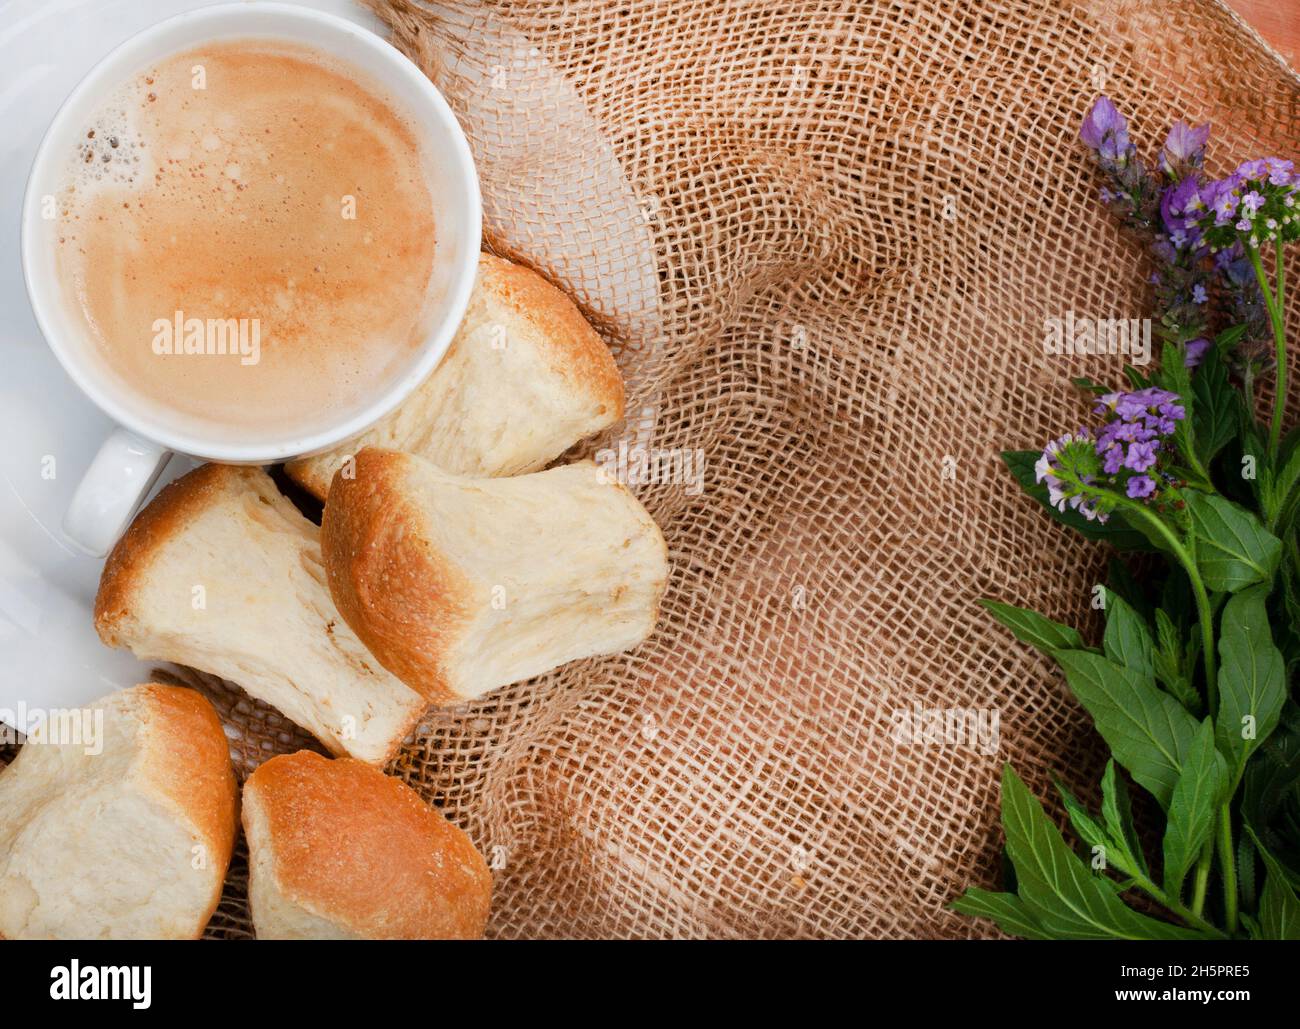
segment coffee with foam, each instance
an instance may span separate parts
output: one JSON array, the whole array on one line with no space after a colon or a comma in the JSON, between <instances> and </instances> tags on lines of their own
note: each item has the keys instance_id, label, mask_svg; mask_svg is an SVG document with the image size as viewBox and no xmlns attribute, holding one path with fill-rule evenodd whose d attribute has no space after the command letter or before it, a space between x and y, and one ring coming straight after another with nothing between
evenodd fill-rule
<instances>
[{"instance_id":1,"label":"coffee with foam","mask_svg":"<svg viewBox=\"0 0 1300 1029\"><path fill-rule=\"evenodd\" d=\"M361 410L408 368L425 338L437 298L430 295L436 247L434 208L421 147L409 120L356 70L299 43L241 39L182 52L145 69L104 102L88 125L58 197L57 260L70 305L81 313L98 362L132 394L173 414L196 432L235 441L315 431Z\"/></svg>"}]
</instances>

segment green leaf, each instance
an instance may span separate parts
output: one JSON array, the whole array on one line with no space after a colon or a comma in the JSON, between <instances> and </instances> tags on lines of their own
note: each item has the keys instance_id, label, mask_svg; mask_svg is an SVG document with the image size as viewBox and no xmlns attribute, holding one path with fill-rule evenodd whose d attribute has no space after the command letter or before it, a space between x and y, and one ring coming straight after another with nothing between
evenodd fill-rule
<instances>
[{"instance_id":1,"label":"green leaf","mask_svg":"<svg viewBox=\"0 0 1300 1029\"><path fill-rule=\"evenodd\" d=\"M971 888L949 906L953 911L973 917L992 919L1005 933L1031 940L1045 940L1054 938L1046 934L1029 913L1022 901L1014 894L988 891L978 888Z\"/></svg>"},{"instance_id":2,"label":"green leaf","mask_svg":"<svg viewBox=\"0 0 1300 1029\"><path fill-rule=\"evenodd\" d=\"M987 610L1019 640L1048 653L1061 649L1084 649L1083 639L1074 628L1051 620L1031 610L987 599L982 599L978 602Z\"/></svg>"},{"instance_id":3,"label":"green leaf","mask_svg":"<svg viewBox=\"0 0 1300 1029\"><path fill-rule=\"evenodd\" d=\"M1213 723L1207 718L1202 724L1184 758L1182 775L1172 794L1163 844L1165 892L1172 897L1178 897L1187 872L1199 855L1212 830L1218 809L1228 788L1227 764L1215 748Z\"/></svg>"},{"instance_id":4,"label":"green leaf","mask_svg":"<svg viewBox=\"0 0 1300 1029\"><path fill-rule=\"evenodd\" d=\"M1260 586L1229 598L1222 616L1219 645L1220 665L1218 677L1219 709L1216 718L1216 738L1219 748L1228 759L1233 784L1237 782L1250 755L1276 728L1288 692L1282 654L1273 644L1265 604L1268 588Z\"/></svg>"},{"instance_id":5,"label":"green leaf","mask_svg":"<svg viewBox=\"0 0 1300 1029\"><path fill-rule=\"evenodd\" d=\"M1178 395L1185 410L1185 416L1176 423L1174 434L1175 445L1188 463L1194 463L1197 453L1195 430L1196 426L1196 400L1191 381L1190 372L1185 363L1185 347L1177 345L1164 345L1161 350L1162 373L1161 377L1164 387Z\"/></svg>"},{"instance_id":6,"label":"green leaf","mask_svg":"<svg viewBox=\"0 0 1300 1029\"><path fill-rule=\"evenodd\" d=\"M1243 402L1239 408L1238 438L1232 445L1232 460L1225 469L1227 473L1222 480L1222 493L1229 499L1252 505L1259 510L1264 510L1265 492L1275 489L1271 477L1270 449L1259 433L1251 413ZM1253 479L1244 478L1247 457L1251 458L1255 474Z\"/></svg>"},{"instance_id":7,"label":"green leaf","mask_svg":"<svg viewBox=\"0 0 1300 1029\"><path fill-rule=\"evenodd\" d=\"M1202 706L1200 695L1191 683L1184 657L1184 644L1181 634L1164 609L1159 608L1155 611L1157 644L1153 654L1153 670L1157 679L1190 713L1197 714Z\"/></svg>"},{"instance_id":8,"label":"green leaf","mask_svg":"<svg viewBox=\"0 0 1300 1029\"><path fill-rule=\"evenodd\" d=\"M1108 542L1120 550L1148 551L1153 549L1146 536L1130 527L1120 511L1113 512L1107 522L1089 521L1073 509L1058 510L1049 503L1047 489L1036 481L1034 466L1041 454L1036 451L1005 451L1001 455L1006 465L1025 493L1039 503L1055 521L1075 530L1089 540Z\"/></svg>"},{"instance_id":9,"label":"green leaf","mask_svg":"<svg viewBox=\"0 0 1300 1029\"><path fill-rule=\"evenodd\" d=\"M1217 348L1208 348L1192 382L1192 392L1195 399L1195 436L1198 455L1203 466L1208 467L1213 458L1234 438L1239 422L1240 395L1229 383L1225 363Z\"/></svg>"},{"instance_id":10,"label":"green leaf","mask_svg":"<svg viewBox=\"0 0 1300 1029\"><path fill-rule=\"evenodd\" d=\"M1217 592L1236 592L1256 583L1270 581L1277 569L1282 553L1282 543L1269 533L1251 512L1221 497L1187 489L1182 493L1191 522L1191 532L1195 542L1196 563L1207 588Z\"/></svg>"},{"instance_id":11,"label":"green leaf","mask_svg":"<svg viewBox=\"0 0 1300 1029\"><path fill-rule=\"evenodd\" d=\"M1058 938L1087 939L1200 939L1202 934L1141 915L1125 905L1110 883L1094 876L1085 864L1072 852L1039 803L1009 766L1004 769L1002 788L1002 813L1009 853L1016 868L1020 897L1025 909L1046 934Z\"/></svg>"},{"instance_id":12,"label":"green leaf","mask_svg":"<svg viewBox=\"0 0 1300 1029\"><path fill-rule=\"evenodd\" d=\"M1265 856L1267 871L1265 883L1259 902L1258 921L1261 938L1275 940L1300 940L1300 902L1294 889L1277 867Z\"/></svg>"},{"instance_id":13,"label":"green leaf","mask_svg":"<svg viewBox=\"0 0 1300 1029\"><path fill-rule=\"evenodd\" d=\"M1215 338L1215 350L1222 355L1228 354L1239 342L1244 336L1248 326L1243 323L1228 327L1219 333Z\"/></svg>"},{"instance_id":14,"label":"green leaf","mask_svg":"<svg viewBox=\"0 0 1300 1029\"><path fill-rule=\"evenodd\" d=\"M1058 652L1055 656L1064 669L1072 691L1092 716L1098 731L1109 745L1116 760L1166 809L1182 773L1182 760L1196 733L1198 723L1177 700L1157 688L1150 676L1113 663L1096 654L1078 650Z\"/></svg>"},{"instance_id":15,"label":"green leaf","mask_svg":"<svg viewBox=\"0 0 1300 1029\"><path fill-rule=\"evenodd\" d=\"M1136 368L1130 365L1124 365L1123 372L1133 390L1142 390L1152 385L1154 380L1148 378Z\"/></svg>"},{"instance_id":16,"label":"green leaf","mask_svg":"<svg viewBox=\"0 0 1300 1029\"><path fill-rule=\"evenodd\" d=\"M1300 707L1289 700L1283 707L1278 727L1259 748L1247 765L1241 792L1241 811L1244 823L1257 844L1261 854L1271 858L1286 874L1293 885L1300 885L1300 854L1289 848L1274 825L1284 821L1281 816L1300 783Z\"/></svg>"},{"instance_id":17,"label":"green leaf","mask_svg":"<svg viewBox=\"0 0 1300 1029\"><path fill-rule=\"evenodd\" d=\"M1065 807L1068 816L1075 831L1088 848L1102 847L1105 852L1109 850L1111 841L1104 825L1091 815L1082 803L1057 777L1053 776L1053 781Z\"/></svg>"},{"instance_id":18,"label":"green leaf","mask_svg":"<svg viewBox=\"0 0 1300 1029\"><path fill-rule=\"evenodd\" d=\"M1145 675L1153 675L1153 654L1154 646L1150 630L1146 623L1128 603L1110 589L1105 589L1105 607L1107 619L1103 640L1103 648L1106 655L1111 661Z\"/></svg>"},{"instance_id":19,"label":"green leaf","mask_svg":"<svg viewBox=\"0 0 1300 1029\"><path fill-rule=\"evenodd\" d=\"M1115 832L1109 825L1093 816L1076 796L1054 775L1053 780L1075 831L1090 851L1088 862L1091 868L1091 859L1099 847L1107 868L1112 868L1123 875L1131 877L1140 875L1147 878L1147 873L1140 849L1135 852L1121 824ZM1117 888L1129 888L1123 883L1107 879Z\"/></svg>"},{"instance_id":20,"label":"green leaf","mask_svg":"<svg viewBox=\"0 0 1300 1029\"><path fill-rule=\"evenodd\" d=\"M1297 582L1297 572L1293 562L1284 562L1282 569L1282 598L1285 617L1277 628L1283 633L1280 644L1287 666L1288 678L1290 679L1295 665L1300 664L1300 586Z\"/></svg>"},{"instance_id":21,"label":"green leaf","mask_svg":"<svg viewBox=\"0 0 1300 1029\"><path fill-rule=\"evenodd\" d=\"M1071 377L1070 381L1078 389L1098 395L1102 395L1110 392L1110 388L1103 384L1098 383L1087 377Z\"/></svg>"},{"instance_id":22,"label":"green leaf","mask_svg":"<svg viewBox=\"0 0 1300 1029\"><path fill-rule=\"evenodd\" d=\"M1271 486L1265 497L1263 512L1267 520L1272 523L1281 515L1287 499L1300 483L1300 448L1295 448L1282 465L1275 478L1271 480Z\"/></svg>"},{"instance_id":23,"label":"green leaf","mask_svg":"<svg viewBox=\"0 0 1300 1029\"><path fill-rule=\"evenodd\" d=\"M1128 788L1122 776L1118 773L1115 762L1112 758L1107 764L1102 780L1102 815L1108 832L1114 845L1123 851L1126 861L1130 866L1149 878L1149 869L1134 825Z\"/></svg>"}]
</instances>

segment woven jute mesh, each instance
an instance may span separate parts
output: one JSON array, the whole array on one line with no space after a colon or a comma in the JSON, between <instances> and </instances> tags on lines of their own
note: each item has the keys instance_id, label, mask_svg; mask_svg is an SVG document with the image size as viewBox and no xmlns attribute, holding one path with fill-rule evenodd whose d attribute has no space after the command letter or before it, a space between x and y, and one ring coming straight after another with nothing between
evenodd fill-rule
<instances>
[{"instance_id":1,"label":"woven jute mesh","mask_svg":"<svg viewBox=\"0 0 1300 1029\"><path fill-rule=\"evenodd\" d=\"M373 0L396 44L432 76L467 128L482 181L488 246L536 268L575 296L612 345L630 382L629 422L581 453L627 441L658 451L703 454L703 489L660 483L633 487L666 533L673 570L656 635L631 655L579 663L456 709L434 711L391 768L470 833L495 870L491 935L506 937L967 937L990 930L944 909L967 884L993 884L999 875L998 776L1007 759L1045 796L1051 771L1082 785L1098 777L1102 754L1086 719L1051 666L993 626L974 600L998 596L1083 625L1107 555L1068 536L1022 497L996 458L1000 448L1031 448L1087 416L1069 375L1117 379L1124 357L1056 357L1043 352L1044 318L1145 316L1145 251L1100 208L1095 174L1075 135L1100 86L1130 114L1134 136L1157 144L1175 116L1214 122L1213 172L1257 153L1293 156L1300 136L1300 82L1224 7L1199 1L1098 4L664 0L632 4L593 2L419 4ZM899 743L896 716L915 707L997 711L1001 747ZM263 707L213 686L244 769L304 739ZM240 859L211 934L249 935Z\"/></svg>"},{"instance_id":2,"label":"woven jute mesh","mask_svg":"<svg viewBox=\"0 0 1300 1029\"><path fill-rule=\"evenodd\" d=\"M1009 760L1044 797L1053 771L1082 786L1100 774L1099 743L1053 667L993 626L974 601L993 595L1096 630L1089 599L1107 556L1053 525L1014 485L996 458L1000 448L1033 448L1087 417L1069 375L1118 381L1123 356L1049 356L1042 345L1046 317L1143 317L1148 311L1145 250L1100 208L1095 174L1076 137L1081 116L1102 89L1130 116L1134 138L1157 146L1174 117L1213 121L1212 172L1254 155L1294 156L1300 133L1300 83L1237 17L1215 2L676 0L420 4L372 0L397 45L427 71L460 115L478 160L489 248L530 264L572 293L611 343L630 381L629 422L581 453L619 442L704 454L703 490L661 483L633 487L666 533L672 571L657 633L632 654L578 663L455 709L434 711L390 769L470 833L495 870L494 937L976 937L992 930L944 910L962 888L999 879L998 772ZM298 730L233 689L196 678L223 710L241 775L273 753L311 744ZM898 712L997 711L1001 737L995 754L970 744L910 744L895 735ZM251 936L240 856L209 935Z\"/></svg>"}]
</instances>

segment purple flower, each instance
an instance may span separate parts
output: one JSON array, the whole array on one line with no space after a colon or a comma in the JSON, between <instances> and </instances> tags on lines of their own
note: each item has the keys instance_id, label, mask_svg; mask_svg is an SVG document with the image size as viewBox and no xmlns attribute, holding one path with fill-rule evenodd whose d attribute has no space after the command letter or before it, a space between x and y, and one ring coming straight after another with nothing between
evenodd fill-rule
<instances>
[{"instance_id":1,"label":"purple flower","mask_svg":"<svg viewBox=\"0 0 1300 1029\"><path fill-rule=\"evenodd\" d=\"M1133 471L1144 472L1156 463L1159 444L1153 440L1149 442L1136 442L1130 445L1124 463L1126 467Z\"/></svg>"},{"instance_id":2,"label":"purple flower","mask_svg":"<svg viewBox=\"0 0 1300 1029\"><path fill-rule=\"evenodd\" d=\"M1118 473L1123 466L1125 453L1124 447L1118 444L1113 444L1103 454L1103 469L1105 473L1112 476Z\"/></svg>"},{"instance_id":3,"label":"purple flower","mask_svg":"<svg viewBox=\"0 0 1300 1029\"><path fill-rule=\"evenodd\" d=\"M1251 190L1241 198L1243 213L1247 211L1252 214L1258 211L1265 204L1265 198L1255 190Z\"/></svg>"},{"instance_id":4,"label":"purple flower","mask_svg":"<svg viewBox=\"0 0 1300 1029\"><path fill-rule=\"evenodd\" d=\"M1238 204L1237 198L1229 191L1222 191L1216 197L1212 206L1216 216L1216 224L1228 224L1236 215Z\"/></svg>"},{"instance_id":5,"label":"purple flower","mask_svg":"<svg viewBox=\"0 0 1300 1029\"><path fill-rule=\"evenodd\" d=\"M1172 242L1170 237L1158 234L1152 245L1153 252L1166 264L1174 264L1178 257L1177 247L1182 247L1193 241L1185 237L1179 238L1176 242ZM1158 273L1152 273L1150 280L1153 285L1160 285L1162 280Z\"/></svg>"},{"instance_id":6,"label":"purple flower","mask_svg":"<svg viewBox=\"0 0 1300 1029\"><path fill-rule=\"evenodd\" d=\"M1232 249L1219 252L1228 255L1228 259L1223 263L1222 271L1231 285L1238 288L1257 284L1251 261L1240 253L1241 249L1239 243Z\"/></svg>"},{"instance_id":7,"label":"purple flower","mask_svg":"<svg viewBox=\"0 0 1300 1029\"><path fill-rule=\"evenodd\" d=\"M1187 342L1185 347L1184 362L1185 366L1191 368L1198 367L1210 345L1210 341L1205 338L1197 338Z\"/></svg>"},{"instance_id":8,"label":"purple flower","mask_svg":"<svg viewBox=\"0 0 1300 1029\"><path fill-rule=\"evenodd\" d=\"M1269 168L1265 159L1253 159L1240 164L1235 174L1241 180L1263 180L1269 173Z\"/></svg>"},{"instance_id":9,"label":"purple flower","mask_svg":"<svg viewBox=\"0 0 1300 1029\"><path fill-rule=\"evenodd\" d=\"M1205 208L1200 195L1200 189L1194 176L1189 175L1177 184L1164 190L1161 196L1160 207L1161 218L1174 245L1179 248L1199 245L1201 236L1197 223Z\"/></svg>"},{"instance_id":10,"label":"purple flower","mask_svg":"<svg viewBox=\"0 0 1300 1029\"><path fill-rule=\"evenodd\" d=\"M1124 158L1131 147L1127 131L1127 122L1112 102L1106 96L1100 96L1085 117L1080 130L1080 139L1090 148L1096 151L1104 158L1119 162Z\"/></svg>"},{"instance_id":11,"label":"purple flower","mask_svg":"<svg viewBox=\"0 0 1300 1029\"><path fill-rule=\"evenodd\" d=\"M1208 299L1208 293L1205 287L1202 283L1197 283L1193 285L1192 295L1192 299L1195 304L1202 305L1206 303Z\"/></svg>"},{"instance_id":12,"label":"purple flower","mask_svg":"<svg viewBox=\"0 0 1300 1029\"><path fill-rule=\"evenodd\" d=\"M1236 173L1225 178L1204 183L1200 189L1200 199L1203 209L1214 212L1216 225L1227 225L1236 215L1239 203L1238 194L1241 182Z\"/></svg>"},{"instance_id":13,"label":"purple flower","mask_svg":"<svg viewBox=\"0 0 1300 1029\"><path fill-rule=\"evenodd\" d=\"M1168 134L1160 160L1161 168L1172 177L1180 168L1199 166L1203 158L1204 150L1211 128L1208 123L1194 128L1180 120L1173 125Z\"/></svg>"},{"instance_id":14,"label":"purple flower","mask_svg":"<svg viewBox=\"0 0 1300 1029\"><path fill-rule=\"evenodd\" d=\"M1145 475L1138 475L1129 478L1126 489L1127 497L1134 499L1144 498L1153 494L1157 485L1152 477Z\"/></svg>"},{"instance_id":15,"label":"purple flower","mask_svg":"<svg viewBox=\"0 0 1300 1029\"><path fill-rule=\"evenodd\" d=\"M1288 160L1284 160L1274 157L1264 159L1270 185L1282 186L1293 185L1297 183L1297 178L1293 173L1293 163Z\"/></svg>"},{"instance_id":16,"label":"purple flower","mask_svg":"<svg viewBox=\"0 0 1300 1029\"><path fill-rule=\"evenodd\" d=\"M1149 387L1130 394L1130 396L1138 399L1149 408L1156 408L1161 405L1180 402L1181 398L1177 393L1155 387Z\"/></svg>"}]
</instances>

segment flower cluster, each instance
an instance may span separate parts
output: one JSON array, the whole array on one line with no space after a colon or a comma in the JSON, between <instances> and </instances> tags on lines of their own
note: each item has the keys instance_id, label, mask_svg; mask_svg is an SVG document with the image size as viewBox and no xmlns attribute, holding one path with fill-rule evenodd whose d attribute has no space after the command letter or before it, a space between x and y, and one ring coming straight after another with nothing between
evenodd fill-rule
<instances>
[{"instance_id":1,"label":"flower cluster","mask_svg":"<svg viewBox=\"0 0 1300 1029\"><path fill-rule=\"evenodd\" d=\"M1274 157L1246 161L1226 178L1209 182L1200 187L1197 196L1184 204L1185 211L1196 218L1197 226L1213 252L1241 244L1256 250L1262 243L1275 241L1290 242L1300 238L1300 212L1296 209L1300 191L1300 177L1294 173L1292 162Z\"/></svg>"},{"instance_id":2,"label":"flower cluster","mask_svg":"<svg viewBox=\"0 0 1300 1029\"><path fill-rule=\"evenodd\" d=\"M1082 428L1075 435L1068 434L1050 442L1035 465L1036 481L1047 486L1050 504L1062 512L1068 506L1078 511L1089 520L1107 521L1108 513L1100 509L1098 498L1088 492L1087 488L1096 485L1101 471L1101 463L1097 453L1096 441L1089 430Z\"/></svg>"},{"instance_id":3,"label":"flower cluster","mask_svg":"<svg viewBox=\"0 0 1300 1029\"><path fill-rule=\"evenodd\" d=\"M1101 96L1085 116L1080 133L1081 140L1096 153L1099 165L1109 178L1109 184L1101 189L1101 198L1132 227L1147 230L1156 229L1158 220L1159 187L1138 157L1129 137L1125 118L1107 97Z\"/></svg>"},{"instance_id":4,"label":"flower cluster","mask_svg":"<svg viewBox=\"0 0 1300 1029\"><path fill-rule=\"evenodd\" d=\"M1170 129L1154 171L1148 171L1136 154L1128 134L1127 123L1111 101L1103 95L1087 113L1079 138L1094 151L1099 165L1110 181L1102 191L1102 200L1132 228L1148 235L1159 264L1151 279L1155 294L1157 318L1165 340L1185 347L1185 360L1190 367L1198 364L1208 346L1210 289L1217 272L1203 260L1208 252L1199 227L1200 210L1186 211L1188 203L1199 198L1200 174L1210 130L1209 124L1194 127L1180 120Z\"/></svg>"},{"instance_id":5,"label":"flower cluster","mask_svg":"<svg viewBox=\"0 0 1300 1029\"><path fill-rule=\"evenodd\" d=\"M1156 468L1169 441L1186 412L1177 393L1153 387L1136 391L1110 393L1100 397L1094 413L1109 415L1110 419L1096 434L1085 428L1049 442L1035 466L1036 481L1047 486L1050 504L1063 512L1068 506L1090 520L1105 521L1115 505L1112 491L1120 491L1131 500L1151 497L1168 477Z\"/></svg>"},{"instance_id":6,"label":"flower cluster","mask_svg":"<svg viewBox=\"0 0 1300 1029\"><path fill-rule=\"evenodd\" d=\"M1185 410L1177 393L1152 387L1134 392L1105 394L1100 399L1094 413L1113 415L1112 419L1097 435L1096 449L1102 460L1103 471L1111 477L1122 477L1126 495L1131 498L1146 498L1156 491L1157 481L1152 472L1167 438L1175 432L1178 422L1185 417Z\"/></svg>"}]
</instances>

